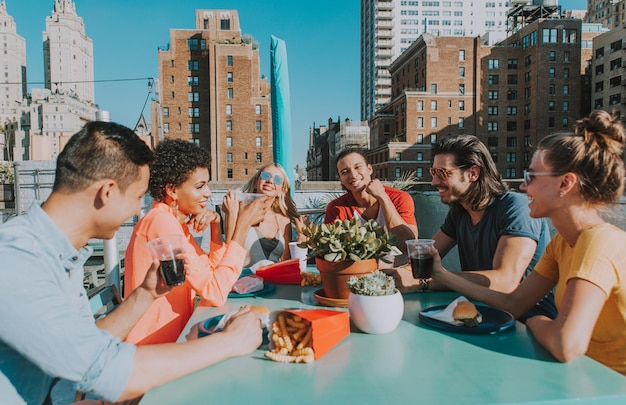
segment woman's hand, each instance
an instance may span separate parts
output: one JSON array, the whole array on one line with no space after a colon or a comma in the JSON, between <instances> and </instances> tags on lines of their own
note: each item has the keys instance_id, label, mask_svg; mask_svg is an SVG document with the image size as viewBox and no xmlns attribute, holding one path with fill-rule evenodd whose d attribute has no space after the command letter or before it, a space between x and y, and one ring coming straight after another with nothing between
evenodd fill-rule
<instances>
[{"instance_id":1,"label":"woman's hand","mask_svg":"<svg viewBox=\"0 0 626 405\"><path fill-rule=\"evenodd\" d=\"M228 190L227 194L223 197L222 210L227 217L232 217L237 218L239 211L239 202L237 198L236 192L232 190Z\"/></svg>"},{"instance_id":2,"label":"woman's hand","mask_svg":"<svg viewBox=\"0 0 626 405\"><path fill-rule=\"evenodd\" d=\"M307 237L303 234L303 230L310 224L310 220L308 215L304 215L295 219L294 224L298 235L297 236L297 241L299 242L303 242L307 240Z\"/></svg>"},{"instance_id":3,"label":"woman's hand","mask_svg":"<svg viewBox=\"0 0 626 405\"><path fill-rule=\"evenodd\" d=\"M203 212L199 214L192 216L190 221L190 225L192 225L193 232L198 233L203 233L210 224L218 224L222 221L218 213L212 210L208 209Z\"/></svg>"}]
</instances>

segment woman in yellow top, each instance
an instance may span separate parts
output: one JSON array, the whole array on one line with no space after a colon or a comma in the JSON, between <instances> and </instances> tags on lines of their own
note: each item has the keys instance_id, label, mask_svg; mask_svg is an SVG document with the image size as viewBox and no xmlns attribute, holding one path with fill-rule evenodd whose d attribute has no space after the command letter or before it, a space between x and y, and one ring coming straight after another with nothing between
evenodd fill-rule
<instances>
[{"instance_id":1,"label":"woman in yellow top","mask_svg":"<svg viewBox=\"0 0 626 405\"><path fill-rule=\"evenodd\" d=\"M127 336L126 341L135 344L149 344L175 342L193 312L196 293L203 298L202 305L222 306L242 270L245 253L243 246L247 230L263 218L271 202L268 198L260 199L245 207L241 207L231 241L227 245L223 243L220 226L220 215L206 207L211 195L208 167L209 161L209 152L192 143L181 140L166 140L159 143L155 151L155 161L150 169L149 191L154 200L151 210L135 225L125 258L124 291L126 296L140 285L153 259L146 244L150 240L170 234L184 235L184 253L186 280L184 284L173 288L168 294L155 300ZM211 223L211 241L209 254L204 253L189 230L202 231Z\"/></svg>"},{"instance_id":2,"label":"woman in yellow top","mask_svg":"<svg viewBox=\"0 0 626 405\"><path fill-rule=\"evenodd\" d=\"M559 361L566 362L584 354L626 376L626 232L606 222L600 214L623 195L625 170L623 160L625 133L621 122L604 111L593 111L589 117L577 122L574 132L549 135L541 141L524 178L523 190L528 194L531 217L549 217L558 232L552 239L532 273L510 294L499 293L469 282L443 269L436 254L433 278L469 297L509 311L517 318L555 286L555 299L559 314L555 320L540 316L529 318L526 324L540 343Z\"/></svg>"}]
</instances>

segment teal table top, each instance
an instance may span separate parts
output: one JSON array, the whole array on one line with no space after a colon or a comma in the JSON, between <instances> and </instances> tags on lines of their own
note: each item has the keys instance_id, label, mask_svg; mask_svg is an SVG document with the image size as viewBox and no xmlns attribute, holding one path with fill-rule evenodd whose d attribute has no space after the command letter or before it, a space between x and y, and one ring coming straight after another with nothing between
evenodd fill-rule
<instances>
[{"instance_id":1,"label":"teal table top","mask_svg":"<svg viewBox=\"0 0 626 405\"><path fill-rule=\"evenodd\" d=\"M447 304L459 296L455 293L431 292L404 295L404 319L395 331L384 335L371 335L360 332L352 324L350 335L320 359L310 364L284 364L271 361L264 357L264 346L247 356L227 360L152 390L144 396L141 405L168 404L244 404L248 403L297 404L402 403L463 404L531 403L536 404L559 403L626 404L626 378L585 356L565 364L558 362L538 344L523 324L516 322L514 327L499 333L483 335L460 334L435 329L424 324L418 318L419 311L432 306ZM231 298L220 308L198 307L178 340L182 342L191 325L210 317L235 310L245 304L264 305L273 310L288 308L318 308L312 298L313 291L319 288L279 285L275 292L263 297Z\"/></svg>"}]
</instances>

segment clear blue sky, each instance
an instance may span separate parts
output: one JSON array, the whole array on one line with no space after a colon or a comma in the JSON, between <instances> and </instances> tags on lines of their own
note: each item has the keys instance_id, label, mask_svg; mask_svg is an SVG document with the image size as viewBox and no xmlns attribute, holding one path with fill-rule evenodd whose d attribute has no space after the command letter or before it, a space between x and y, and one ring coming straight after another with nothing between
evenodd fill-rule
<instances>
[{"instance_id":1,"label":"clear blue sky","mask_svg":"<svg viewBox=\"0 0 626 405\"><path fill-rule=\"evenodd\" d=\"M127 79L156 77L158 73L157 60L157 47L168 45L170 28L194 29L196 9L238 9L243 34L251 34L259 43L261 58L261 73L270 78L269 52L270 36L274 35L286 41L289 67L294 164L305 165L309 130L312 126L326 123L328 118L360 120L360 29L359 0L317 0L313 1L293 0L107 0L103 1L75 0L77 14L83 18L87 34L94 42L95 80ZM31 83L43 81L42 33L45 28L45 18L51 15L54 0L6 0L7 11L15 19L18 34L26 39L28 79ZM134 128L148 95L148 80L111 83L96 83L96 101L101 109L109 110L114 121ZM562 0L558 3L569 9L585 9L587 0ZM144 114L150 119L150 103L145 106ZM41 83L29 87L44 87Z\"/></svg>"},{"instance_id":2,"label":"clear blue sky","mask_svg":"<svg viewBox=\"0 0 626 405\"><path fill-rule=\"evenodd\" d=\"M327 122L328 118L360 120L360 95L359 0L318 0L314 1L286 0L265 1L261 0L196 1L192 0L75 0L77 14L83 18L87 34L93 41L96 80L157 77L158 73L157 58L157 47L168 45L170 28L195 29L195 9L237 9L243 34L251 34L260 45L261 73L270 78L270 36L274 35L286 41L289 69L293 143L293 164L306 164L309 128ZM42 33L45 29L45 18L51 14L55 0L6 0L7 12L15 19L18 34L26 39L27 53L27 70L29 82L43 82L43 70ZM102 110L110 110L113 120L134 129L148 94L148 80L113 83L96 83L96 102ZM149 119L151 109L147 104L144 113ZM41 83L29 87L44 87Z\"/></svg>"}]
</instances>

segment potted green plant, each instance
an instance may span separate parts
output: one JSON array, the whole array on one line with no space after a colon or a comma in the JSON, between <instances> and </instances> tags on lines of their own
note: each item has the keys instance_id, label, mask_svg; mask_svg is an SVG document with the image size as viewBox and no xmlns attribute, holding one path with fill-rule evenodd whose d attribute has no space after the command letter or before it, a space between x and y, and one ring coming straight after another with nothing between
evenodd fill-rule
<instances>
[{"instance_id":1,"label":"potted green plant","mask_svg":"<svg viewBox=\"0 0 626 405\"><path fill-rule=\"evenodd\" d=\"M404 305L402 296L395 286L394 278L379 270L359 277L353 276L348 279L347 284L349 290L348 307L351 319L355 326L364 332L374 334L382 334L391 332L397 327L403 315Z\"/></svg>"},{"instance_id":2,"label":"potted green plant","mask_svg":"<svg viewBox=\"0 0 626 405\"><path fill-rule=\"evenodd\" d=\"M328 298L347 301L349 293L346 283L348 278L352 275L361 275L369 273L378 268L377 260L389 254L401 254L396 246L397 242L395 235L386 232L385 228L373 220L363 223L358 219L354 218L350 220L338 220L331 224L311 224L302 231L307 238L306 242L301 242L300 247L307 248L316 259L316 264L321 276L324 294Z\"/></svg>"}]
</instances>

